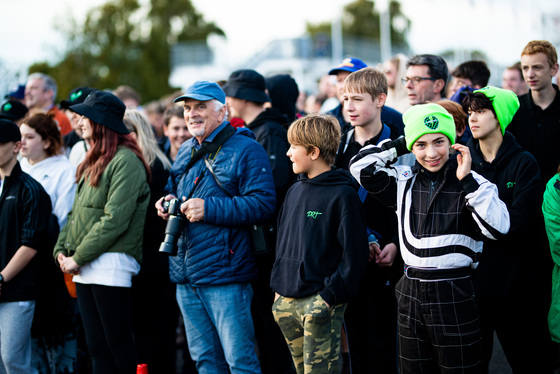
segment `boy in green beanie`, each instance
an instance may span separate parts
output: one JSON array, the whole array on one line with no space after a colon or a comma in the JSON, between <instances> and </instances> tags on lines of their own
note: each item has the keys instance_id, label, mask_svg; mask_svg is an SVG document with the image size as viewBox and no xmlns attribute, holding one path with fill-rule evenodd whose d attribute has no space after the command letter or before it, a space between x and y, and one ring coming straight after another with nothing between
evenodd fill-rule
<instances>
[{"instance_id":1,"label":"boy in green beanie","mask_svg":"<svg viewBox=\"0 0 560 374\"><path fill-rule=\"evenodd\" d=\"M443 373L479 373L482 369L482 353L480 323L471 277L472 269L477 267L484 237L493 239L509 231L509 217L505 204L499 200L496 186L471 170L470 152L466 146L455 144L458 155L450 155L449 150L455 139L455 126L452 116L437 103L413 106L403 116L405 137L381 143L380 147L366 146L352 159L350 169L353 175L368 192L396 210L398 216L400 249L405 265L405 273L395 287L398 304L399 363L402 373L438 372ZM393 166L399 156L410 151L417 157L414 166Z\"/></svg>"},{"instance_id":2,"label":"boy in green beanie","mask_svg":"<svg viewBox=\"0 0 560 374\"><path fill-rule=\"evenodd\" d=\"M540 172L536 159L529 152L522 149L511 134L505 130L520 106L518 98L512 91L494 87L486 87L469 94L463 102L463 108L469 115L469 124L473 136L468 143L473 162L473 169L497 186L500 198L508 208L511 228L507 235L499 237L497 241L485 241L479 265L474 274L474 281L481 320L485 368L487 368L492 354L493 337L495 331L513 372L550 372L551 356L550 351L551 345L547 325L548 297L543 298L538 290L547 288L539 274L542 269L542 259L545 254L544 248L536 244L536 233L543 229L540 215Z\"/></svg>"}]
</instances>

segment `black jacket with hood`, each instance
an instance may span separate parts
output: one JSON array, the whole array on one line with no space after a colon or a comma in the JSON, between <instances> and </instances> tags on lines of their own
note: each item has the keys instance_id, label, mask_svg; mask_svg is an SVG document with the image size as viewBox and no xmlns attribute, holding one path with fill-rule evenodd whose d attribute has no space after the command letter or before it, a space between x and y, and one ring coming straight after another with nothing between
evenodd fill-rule
<instances>
[{"instance_id":1,"label":"black jacket with hood","mask_svg":"<svg viewBox=\"0 0 560 374\"><path fill-rule=\"evenodd\" d=\"M544 110L534 103L531 91L528 93L519 97L520 107L513 118L507 129L515 138L519 145L533 154L538 162L541 172L541 193L543 193L547 181L555 175L560 161L560 152L558 152L558 140L560 136L560 92L557 85L553 85L556 94L553 102Z\"/></svg>"},{"instance_id":2,"label":"black jacket with hood","mask_svg":"<svg viewBox=\"0 0 560 374\"><path fill-rule=\"evenodd\" d=\"M495 158L490 164L485 160L481 152L478 140L471 138L468 143L472 159L472 169L480 174L491 182L497 185L500 199L506 204L510 218L510 228L509 233L495 241L489 240L485 242L479 265L475 272L475 281L478 295L487 297L498 296L515 295L515 289L519 286L518 281L528 284L535 281L536 271L535 267L542 266L543 250L538 244L538 220L539 211L542 201L540 190L540 169L534 156L527 151L523 150L510 133L505 131L503 141Z\"/></svg>"},{"instance_id":3,"label":"black jacket with hood","mask_svg":"<svg viewBox=\"0 0 560 374\"><path fill-rule=\"evenodd\" d=\"M287 140L287 132L281 125L286 122L286 118L278 109L272 108L268 108L257 116L252 122L246 125L254 134L257 142L262 145L268 155L274 180L276 191L278 208L282 204L285 194L295 179L290 161L286 154L289 148L289 144Z\"/></svg>"},{"instance_id":4,"label":"black jacket with hood","mask_svg":"<svg viewBox=\"0 0 560 374\"><path fill-rule=\"evenodd\" d=\"M357 192L357 184L347 171L338 169L325 172L311 179L301 176L299 181L291 187L279 214L276 260L272 271L271 288L280 295L293 298L307 297L318 292L329 305L344 303L356 292L368 262L368 247L364 209Z\"/></svg>"}]
</instances>

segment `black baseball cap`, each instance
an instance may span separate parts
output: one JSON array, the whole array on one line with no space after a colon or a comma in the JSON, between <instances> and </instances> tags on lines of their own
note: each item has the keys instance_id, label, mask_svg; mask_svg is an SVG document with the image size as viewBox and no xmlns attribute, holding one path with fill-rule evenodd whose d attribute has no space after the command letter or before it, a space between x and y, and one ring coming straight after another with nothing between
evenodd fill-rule
<instances>
[{"instance_id":1,"label":"black baseball cap","mask_svg":"<svg viewBox=\"0 0 560 374\"><path fill-rule=\"evenodd\" d=\"M11 120L15 122L25 117L28 112L28 108L20 102L15 100L9 100L3 104L0 108L0 118L7 119Z\"/></svg>"},{"instance_id":2,"label":"black baseball cap","mask_svg":"<svg viewBox=\"0 0 560 374\"><path fill-rule=\"evenodd\" d=\"M246 69L242 69L233 72L224 86L223 89L226 95L227 96L259 103L270 102L270 99L266 93L266 83L264 77L254 70Z\"/></svg>"},{"instance_id":3,"label":"black baseball cap","mask_svg":"<svg viewBox=\"0 0 560 374\"><path fill-rule=\"evenodd\" d=\"M98 123L120 134L129 134L129 131L123 121L126 108L123 102L118 97L111 93L104 91L94 91L88 95L84 102L70 106L69 109L92 120L93 122Z\"/></svg>"},{"instance_id":4,"label":"black baseball cap","mask_svg":"<svg viewBox=\"0 0 560 374\"><path fill-rule=\"evenodd\" d=\"M0 143L17 142L21 141L21 134L19 128L16 123L10 120L6 119L0 119Z\"/></svg>"}]
</instances>

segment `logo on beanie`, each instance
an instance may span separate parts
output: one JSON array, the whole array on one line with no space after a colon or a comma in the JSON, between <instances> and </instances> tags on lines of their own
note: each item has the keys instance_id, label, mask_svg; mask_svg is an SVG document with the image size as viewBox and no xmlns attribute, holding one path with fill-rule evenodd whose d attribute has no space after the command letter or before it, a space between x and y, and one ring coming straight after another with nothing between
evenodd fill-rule
<instances>
[{"instance_id":1,"label":"logo on beanie","mask_svg":"<svg viewBox=\"0 0 560 374\"><path fill-rule=\"evenodd\" d=\"M13 106L9 103L7 103L3 106L2 110L5 112L11 111L10 110L12 107Z\"/></svg>"},{"instance_id":2,"label":"logo on beanie","mask_svg":"<svg viewBox=\"0 0 560 374\"><path fill-rule=\"evenodd\" d=\"M432 115L433 116L427 116L424 120L424 124L429 128L432 130L433 130L437 129L439 125L439 121L436 117Z\"/></svg>"}]
</instances>

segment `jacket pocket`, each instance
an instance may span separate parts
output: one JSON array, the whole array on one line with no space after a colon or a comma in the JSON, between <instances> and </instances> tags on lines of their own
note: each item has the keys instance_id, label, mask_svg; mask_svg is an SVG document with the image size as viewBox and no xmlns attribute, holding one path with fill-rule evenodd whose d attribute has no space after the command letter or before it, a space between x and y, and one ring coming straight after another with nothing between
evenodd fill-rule
<instances>
[{"instance_id":1,"label":"jacket pocket","mask_svg":"<svg viewBox=\"0 0 560 374\"><path fill-rule=\"evenodd\" d=\"M443 334L448 337L455 337L465 339L469 336L474 340L478 339L480 332L480 325L479 314L475 300L475 296L474 287L470 277L462 278L438 282L438 292L445 295L449 295L446 303L441 303L438 305L442 321Z\"/></svg>"}]
</instances>

